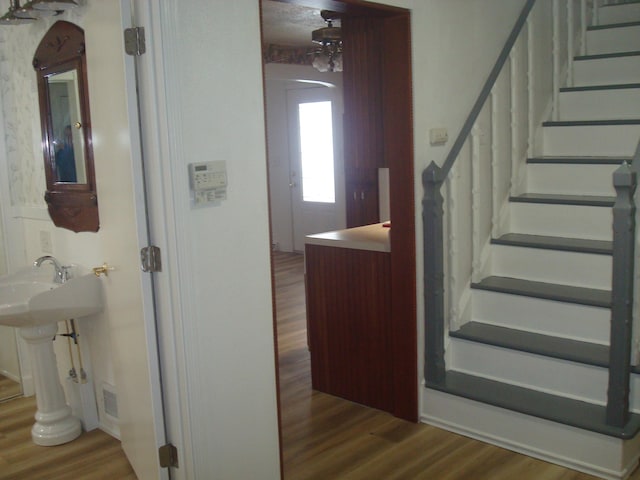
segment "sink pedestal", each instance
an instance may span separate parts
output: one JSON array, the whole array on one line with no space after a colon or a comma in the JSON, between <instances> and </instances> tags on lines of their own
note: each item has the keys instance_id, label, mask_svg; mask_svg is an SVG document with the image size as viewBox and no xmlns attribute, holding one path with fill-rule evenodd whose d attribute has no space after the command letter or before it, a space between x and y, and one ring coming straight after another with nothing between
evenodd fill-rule
<instances>
[{"instance_id":1,"label":"sink pedestal","mask_svg":"<svg viewBox=\"0 0 640 480\"><path fill-rule=\"evenodd\" d=\"M31 358L37 407L35 417L36 421L31 430L32 438L37 445L46 446L58 445L72 441L81 434L81 424L80 420L72 416L71 409L67 404L62 386L59 379L55 355L53 347L53 340L57 332L57 323L20 328L21 335L27 343Z\"/></svg>"}]
</instances>

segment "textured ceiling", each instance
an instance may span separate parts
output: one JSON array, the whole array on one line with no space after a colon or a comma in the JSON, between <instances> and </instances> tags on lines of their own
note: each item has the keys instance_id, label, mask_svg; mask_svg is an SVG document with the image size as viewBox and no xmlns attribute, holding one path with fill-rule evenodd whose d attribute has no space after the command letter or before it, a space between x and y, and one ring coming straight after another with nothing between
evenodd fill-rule
<instances>
[{"instance_id":1,"label":"textured ceiling","mask_svg":"<svg viewBox=\"0 0 640 480\"><path fill-rule=\"evenodd\" d=\"M269 43L290 46L302 46L306 47L313 46L311 39L311 32L316 29L326 26L325 22L320 15L320 10L287 3L269 0L264 0L262 14L264 43ZM340 22L334 22L334 26L340 26Z\"/></svg>"}]
</instances>

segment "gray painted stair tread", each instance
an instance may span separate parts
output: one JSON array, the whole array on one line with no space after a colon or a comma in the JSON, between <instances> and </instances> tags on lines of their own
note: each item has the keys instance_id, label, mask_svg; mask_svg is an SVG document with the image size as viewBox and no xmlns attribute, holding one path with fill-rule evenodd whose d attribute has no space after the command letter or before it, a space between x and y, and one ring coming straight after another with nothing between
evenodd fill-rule
<instances>
[{"instance_id":1,"label":"gray painted stair tread","mask_svg":"<svg viewBox=\"0 0 640 480\"><path fill-rule=\"evenodd\" d=\"M509 233L490 241L494 244L523 247L577 252L612 255L612 241L597 240L559 237L513 233Z\"/></svg>"},{"instance_id":2,"label":"gray painted stair tread","mask_svg":"<svg viewBox=\"0 0 640 480\"><path fill-rule=\"evenodd\" d=\"M606 53L602 54L586 55L578 56L574 57L574 60L581 61L585 61L598 59L613 58L625 57L634 56L640 56L640 51L627 51L629 52Z\"/></svg>"},{"instance_id":3,"label":"gray painted stair tread","mask_svg":"<svg viewBox=\"0 0 640 480\"><path fill-rule=\"evenodd\" d=\"M574 92L587 91L610 90L636 89L640 88L640 83L632 83L628 84L617 84L595 85L587 86L569 87L565 87L559 88L560 92Z\"/></svg>"},{"instance_id":4,"label":"gray painted stair tread","mask_svg":"<svg viewBox=\"0 0 640 480\"><path fill-rule=\"evenodd\" d=\"M605 407L581 401L549 394L500 382L453 371L448 371L444 380L438 383L427 382L426 387L436 390L529 415L559 423L618 438L626 439L633 438L640 430L640 414L630 414L630 420L624 428L620 429L606 425L605 418L606 414Z\"/></svg>"},{"instance_id":5,"label":"gray painted stair tread","mask_svg":"<svg viewBox=\"0 0 640 480\"><path fill-rule=\"evenodd\" d=\"M604 30L616 28L623 28L627 27L640 26L640 21L633 21L631 22L614 23L608 24L596 25L588 26L587 29L589 31Z\"/></svg>"},{"instance_id":6,"label":"gray painted stair tread","mask_svg":"<svg viewBox=\"0 0 640 480\"><path fill-rule=\"evenodd\" d=\"M615 202L615 197L611 196L570 195L550 194L528 193L510 197L511 202L529 203L558 204L568 205L593 206L612 207Z\"/></svg>"},{"instance_id":7,"label":"gray painted stair tread","mask_svg":"<svg viewBox=\"0 0 640 480\"><path fill-rule=\"evenodd\" d=\"M490 276L485 278L480 282L471 284L472 288L509 294L526 296L545 299L606 308L611 308L611 292L607 290L603 290L533 281L510 277Z\"/></svg>"},{"instance_id":8,"label":"gray painted stair tread","mask_svg":"<svg viewBox=\"0 0 640 480\"><path fill-rule=\"evenodd\" d=\"M608 346L530 332L499 326L491 325L479 322L472 321L467 323L456 331L451 331L450 336L456 338L530 353L590 365L607 368L609 364L609 350Z\"/></svg>"},{"instance_id":9,"label":"gray painted stair tread","mask_svg":"<svg viewBox=\"0 0 640 480\"><path fill-rule=\"evenodd\" d=\"M543 127L556 127L579 126L610 126L633 125L640 125L640 119L610 119L608 120L605 119L601 120L579 120L557 121L546 121L542 123Z\"/></svg>"},{"instance_id":10,"label":"gray painted stair tread","mask_svg":"<svg viewBox=\"0 0 640 480\"><path fill-rule=\"evenodd\" d=\"M594 164L617 165L621 164L625 161L631 164L632 157L595 157L573 156L543 156L541 157L532 157L527 159L527 163L538 164Z\"/></svg>"}]
</instances>

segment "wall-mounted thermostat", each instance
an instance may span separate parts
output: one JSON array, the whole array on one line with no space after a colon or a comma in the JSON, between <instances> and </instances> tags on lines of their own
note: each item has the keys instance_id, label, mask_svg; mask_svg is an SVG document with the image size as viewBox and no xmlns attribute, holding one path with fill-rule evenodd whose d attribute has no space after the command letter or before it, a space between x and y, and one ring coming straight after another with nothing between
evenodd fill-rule
<instances>
[{"instance_id":1,"label":"wall-mounted thermostat","mask_svg":"<svg viewBox=\"0 0 640 480\"><path fill-rule=\"evenodd\" d=\"M193 163L189 164L189 172L190 186L192 193L192 204L195 206L201 206L218 202L226 199L227 180L226 165L226 161L214 161L208 162Z\"/></svg>"}]
</instances>

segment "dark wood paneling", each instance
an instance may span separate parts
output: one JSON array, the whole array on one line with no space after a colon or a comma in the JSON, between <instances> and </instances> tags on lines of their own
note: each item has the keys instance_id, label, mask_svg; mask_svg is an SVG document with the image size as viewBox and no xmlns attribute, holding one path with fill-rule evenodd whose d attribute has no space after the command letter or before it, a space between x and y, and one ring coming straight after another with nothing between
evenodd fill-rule
<instances>
[{"instance_id":1,"label":"dark wood paneling","mask_svg":"<svg viewBox=\"0 0 640 480\"><path fill-rule=\"evenodd\" d=\"M392 347L395 367L394 388L396 395L394 415L412 421L418 421L417 344L417 332L415 232L412 90L410 27L410 16L406 14L384 19L383 82L384 155L390 168L390 207L392 223L391 248L392 253L391 284L393 303L392 316L394 320Z\"/></svg>"},{"instance_id":2,"label":"dark wood paneling","mask_svg":"<svg viewBox=\"0 0 640 480\"><path fill-rule=\"evenodd\" d=\"M393 379L394 365L391 346L390 254L386 253L311 245L307 245L305 250L307 297L307 311L313 388L328 393L389 412L393 412Z\"/></svg>"},{"instance_id":3,"label":"dark wood paneling","mask_svg":"<svg viewBox=\"0 0 640 480\"><path fill-rule=\"evenodd\" d=\"M382 48L381 40L382 18L357 18L347 17L342 19L342 25L345 48L343 57L344 119L344 157L347 206L346 207L347 227L353 227L378 222L378 201L377 168L385 166L382 111Z\"/></svg>"}]
</instances>

